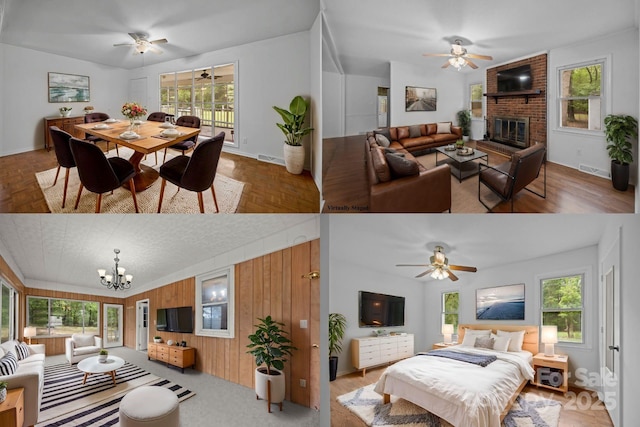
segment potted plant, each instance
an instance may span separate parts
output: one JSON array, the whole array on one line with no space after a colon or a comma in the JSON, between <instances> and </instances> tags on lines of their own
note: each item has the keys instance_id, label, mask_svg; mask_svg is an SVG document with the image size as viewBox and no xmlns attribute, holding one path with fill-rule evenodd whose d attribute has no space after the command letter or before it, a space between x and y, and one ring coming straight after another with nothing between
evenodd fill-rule
<instances>
[{"instance_id":1,"label":"potted plant","mask_svg":"<svg viewBox=\"0 0 640 427\"><path fill-rule=\"evenodd\" d=\"M155 344L156 343L160 343L162 342L162 338L160 336L156 336L153 339Z\"/></svg>"},{"instance_id":2,"label":"potted plant","mask_svg":"<svg viewBox=\"0 0 640 427\"><path fill-rule=\"evenodd\" d=\"M99 352L99 362L101 363L105 363L107 360L108 355L108 351L105 349L101 349Z\"/></svg>"},{"instance_id":3,"label":"potted plant","mask_svg":"<svg viewBox=\"0 0 640 427\"><path fill-rule=\"evenodd\" d=\"M464 144L465 144L463 139L458 139L455 144L457 149L459 149L464 148Z\"/></svg>"},{"instance_id":4,"label":"potted plant","mask_svg":"<svg viewBox=\"0 0 640 427\"><path fill-rule=\"evenodd\" d=\"M626 191L628 187L629 175L629 164L633 162L632 143L632 139L638 139L638 124L636 119L628 115L615 115L611 114L606 116L604 120L608 154L611 159L611 171L613 187L620 191Z\"/></svg>"},{"instance_id":5,"label":"potted plant","mask_svg":"<svg viewBox=\"0 0 640 427\"><path fill-rule=\"evenodd\" d=\"M9 383L0 381L0 403L4 402L6 398L7 394L7 390L8 384Z\"/></svg>"},{"instance_id":6,"label":"potted plant","mask_svg":"<svg viewBox=\"0 0 640 427\"><path fill-rule=\"evenodd\" d=\"M256 367L255 374L255 391L258 398L267 400L269 413L271 403L280 403L280 410L282 410L282 402L285 396L285 375L283 371L287 356L291 355L292 350L297 350L291 344L291 340L286 336L286 332L281 328L284 324L273 320L270 315L263 319L259 318L260 323L255 325L256 331L248 337L249 341L247 353L252 354L255 358Z\"/></svg>"},{"instance_id":7,"label":"potted plant","mask_svg":"<svg viewBox=\"0 0 640 427\"><path fill-rule=\"evenodd\" d=\"M341 346L345 331L346 325L346 320L345 316L339 313L329 313L329 357L330 377L330 381L336 380L338 361L338 355L342 350Z\"/></svg>"},{"instance_id":8,"label":"potted plant","mask_svg":"<svg viewBox=\"0 0 640 427\"><path fill-rule=\"evenodd\" d=\"M457 116L458 124L461 128L464 142L465 141L466 143L469 139L471 123L471 114L469 110L461 110L457 112Z\"/></svg>"},{"instance_id":9,"label":"potted plant","mask_svg":"<svg viewBox=\"0 0 640 427\"><path fill-rule=\"evenodd\" d=\"M59 111L62 117L67 117L69 116L72 109L72 107L71 107L64 106L59 108Z\"/></svg>"},{"instance_id":10,"label":"potted plant","mask_svg":"<svg viewBox=\"0 0 640 427\"><path fill-rule=\"evenodd\" d=\"M309 109L309 101L299 96L295 96L291 102L288 111L277 106L273 106L274 110L279 113L285 123L276 123L285 136L284 149L284 156L286 168L289 173L296 174L302 173L305 156L304 147L302 144L302 138L314 129L309 127L304 127L304 122L306 114Z\"/></svg>"}]
</instances>

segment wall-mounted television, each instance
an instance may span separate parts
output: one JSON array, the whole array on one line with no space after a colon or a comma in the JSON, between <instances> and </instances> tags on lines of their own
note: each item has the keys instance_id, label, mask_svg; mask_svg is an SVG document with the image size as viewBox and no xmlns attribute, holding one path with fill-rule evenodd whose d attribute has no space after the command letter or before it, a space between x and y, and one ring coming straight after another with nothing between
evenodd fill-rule
<instances>
[{"instance_id":1,"label":"wall-mounted television","mask_svg":"<svg viewBox=\"0 0 640 427\"><path fill-rule=\"evenodd\" d=\"M400 296L395 296L364 291L359 291L359 323L360 327L381 327L404 326L405 298Z\"/></svg>"},{"instance_id":2,"label":"wall-mounted television","mask_svg":"<svg viewBox=\"0 0 640 427\"><path fill-rule=\"evenodd\" d=\"M509 92L531 90L532 88L532 83L531 66L527 64L522 66L500 71L497 74L497 86L498 92Z\"/></svg>"},{"instance_id":3,"label":"wall-mounted television","mask_svg":"<svg viewBox=\"0 0 640 427\"><path fill-rule=\"evenodd\" d=\"M186 333L193 333L193 320L192 307L178 307L176 308L167 308L157 309L156 328L159 331Z\"/></svg>"}]
</instances>

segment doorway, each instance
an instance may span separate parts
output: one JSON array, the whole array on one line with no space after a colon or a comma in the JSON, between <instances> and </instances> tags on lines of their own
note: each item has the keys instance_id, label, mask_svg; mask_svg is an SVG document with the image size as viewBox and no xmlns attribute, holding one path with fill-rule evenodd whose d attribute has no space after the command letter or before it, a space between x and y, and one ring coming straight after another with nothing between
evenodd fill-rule
<instances>
[{"instance_id":1,"label":"doorway","mask_svg":"<svg viewBox=\"0 0 640 427\"><path fill-rule=\"evenodd\" d=\"M149 330L148 326L149 314L149 300L145 299L136 302L136 346L135 348L139 351L147 351L147 344L149 341Z\"/></svg>"},{"instance_id":2,"label":"doorway","mask_svg":"<svg viewBox=\"0 0 640 427\"><path fill-rule=\"evenodd\" d=\"M123 305L115 304L103 304L103 346L104 348L123 346Z\"/></svg>"},{"instance_id":3,"label":"doorway","mask_svg":"<svg viewBox=\"0 0 640 427\"><path fill-rule=\"evenodd\" d=\"M389 126L389 100L388 98L389 88L382 87L378 87L377 106L377 124L378 128L383 128Z\"/></svg>"}]
</instances>

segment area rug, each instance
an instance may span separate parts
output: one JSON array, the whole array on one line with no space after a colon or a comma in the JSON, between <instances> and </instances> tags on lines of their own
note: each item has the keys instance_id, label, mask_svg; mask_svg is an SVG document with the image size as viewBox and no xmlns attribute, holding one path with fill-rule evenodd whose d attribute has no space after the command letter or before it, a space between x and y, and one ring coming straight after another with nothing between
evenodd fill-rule
<instances>
[{"instance_id":1,"label":"area rug","mask_svg":"<svg viewBox=\"0 0 640 427\"><path fill-rule=\"evenodd\" d=\"M382 404L382 396L373 390L375 383L337 397L338 401L365 422L369 426L398 426L411 427L415 426L442 427L451 427L451 424L443 420L420 407L403 399L392 396L389 404ZM532 393L521 393L503 420L502 426L507 427L557 427L561 409L561 404L556 401L542 398Z\"/></svg>"},{"instance_id":2,"label":"area rug","mask_svg":"<svg viewBox=\"0 0 640 427\"><path fill-rule=\"evenodd\" d=\"M452 175L451 178L452 204L451 213L486 213L487 209L478 201L478 177L474 176L467 178L460 183L457 178ZM480 188L482 199L487 206L494 207L502 201L490 190L483 184ZM415 158L428 169L432 169L436 167L436 153L429 154ZM439 154L438 157L440 161L443 156Z\"/></svg>"},{"instance_id":3,"label":"area rug","mask_svg":"<svg viewBox=\"0 0 640 427\"><path fill-rule=\"evenodd\" d=\"M120 401L126 393L137 387L144 385L165 387L173 391L181 402L195 395L195 393L167 380L151 374L136 366L126 362L124 366L116 371L116 385L112 382L110 376L98 374L89 375L86 384L82 385L83 373L74 365L62 364L45 367L44 380L44 389L37 427L96 425L118 425L118 412Z\"/></svg>"},{"instance_id":4,"label":"area rug","mask_svg":"<svg viewBox=\"0 0 640 427\"><path fill-rule=\"evenodd\" d=\"M65 169L61 168L59 177L54 187L53 184L57 168L36 173L37 180L51 213L94 213L97 195L85 189L82 194L77 211L74 207L80 182L76 168L72 168L70 172L65 209L61 208L63 194ZM162 206L162 213L199 213L199 207L197 193L181 189L167 181ZM214 185L220 213L236 213L242 194L244 183L217 173L214 181ZM135 212L131 195L127 189L120 187L112 193L103 194L101 212L108 213L131 213ZM160 177L151 187L141 192L136 193L139 211L143 213L156 213L158 204L161 182ZM203 195L205 207L205 213L216 213L211 191L205 191ZM163 154L159 152L158 157L159 163L155 165L155 156L151 154L141 163L158 170L162 162ZM132 150L125 147L119 147L119 157L126 159L130 158ZM107 152L107 157L115 157L116 153L115 149ZM167 152L167 161L174 156Z\"/></svg>"}]
</instances>

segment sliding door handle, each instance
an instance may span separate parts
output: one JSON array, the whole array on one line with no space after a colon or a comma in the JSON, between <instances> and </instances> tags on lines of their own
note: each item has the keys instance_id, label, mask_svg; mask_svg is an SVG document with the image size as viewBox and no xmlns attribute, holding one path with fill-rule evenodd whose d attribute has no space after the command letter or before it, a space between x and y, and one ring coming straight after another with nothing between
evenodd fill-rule
<instances>
[{"instance_id":1,"label":"sliding door handle","mask_svg":"<svg viewBox=\"0 0 640 427\"><path fill-rule=\"evenodd\" d=\"M615 350L619 352L620 350L619 346L609 346L609 348L608 346L609 350Z\"/></svg>"}]
</instances>

